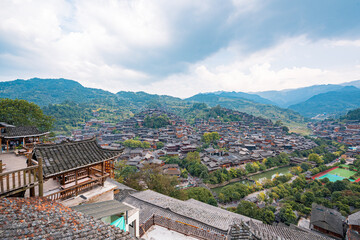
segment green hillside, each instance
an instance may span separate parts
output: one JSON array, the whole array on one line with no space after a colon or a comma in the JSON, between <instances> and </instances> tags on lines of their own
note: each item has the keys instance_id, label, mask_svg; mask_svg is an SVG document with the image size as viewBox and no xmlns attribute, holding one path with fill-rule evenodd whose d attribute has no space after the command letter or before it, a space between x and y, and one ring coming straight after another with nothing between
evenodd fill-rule
<instances>
[{"instance_id":1,"label":"green hillside","mask_svg":"<svg viewBox=\"0 0 360 240\"><path fill-rule=\"evenodd\" d=\"M360 89L352 86L348 86L338 90L320 94L314 96L309 99L308 100L298 104L290 106L289 108L294 110L307 117L313 117L319 114L325 114L329 115L339 114L343 114L350 110L360 107Z\"/></svg>"},{"instance_id":2,"label":"green hillside","mask_svg":"<svg viewBox=\"0 0 360 240\"><path fill-rule=\"evenodd\" d=\"M72 80L62 79L44 79L34 78L27 80L19 80L3 82L0 82L0 98L23 99L41 106L45 106L51 104L61 103L68 100L78 103L90 101L96 99L114 97L114 94L100 89L95 89L83 87L80 83Z\"/></svg>"},{"instance_id":3,"label":"green hillside","mask_svg":"<svg viewBox=\"0 0 360 240\"><path fill-rule=\"evenodd\" d=\"M218 95L214 94L199 94L185 100L196 102L200 102L205 103L212 107L218 105L223 107L258 116L270 119L275 122L275 121L280 120L286 124L290 125L303 124L305 120L301 115L293 111L288 109L284 109L273 105L262 104L251 101L246 99L222 97Z\"/></svg>"},{"instance_id":4,"label":"green hillside","mask_svg":"<svg viewBox=\"0 0 360 240\"><path fill-rule=\"evenodd\" d=\"M360 108L356 108L358 109L351 110L345 115L340 118L342 120L355 120L360 121Z\"/></svg>"},{"instance_id":5,"label":"green hillside","mask_svg":"<svg viewBox=\"0 0 360 240\"><path fill-rule=\"evenodd\" d=\"M280 120L292 129L301 128L305 126L303 117L291 110L285 109L271 105L258 103L254 101L243 98L250 96L239 93L199 94L184 100L175 97L164 95L149 94L144 92L130 92L122 91L115 94L99 89L86 88L77 82L71 80L61 79L39 79L36 78L28 80L18 80L7 82L0 82L0 98L24 99L42 106L45 114L52 116L56 119L55 130L61 132L68 134L73 127L78 127L86 121L92 118L102 119L111 122L115 122L129 117L147 108L161 108L174 113L188 120L192 120L203 114L197 110L192 109L194 102L203 102L212 107L219 105L223 107L270 119L274 122ZM267 101L255 95L250 97L263 101Z\"/></svg>"}]
</instances>

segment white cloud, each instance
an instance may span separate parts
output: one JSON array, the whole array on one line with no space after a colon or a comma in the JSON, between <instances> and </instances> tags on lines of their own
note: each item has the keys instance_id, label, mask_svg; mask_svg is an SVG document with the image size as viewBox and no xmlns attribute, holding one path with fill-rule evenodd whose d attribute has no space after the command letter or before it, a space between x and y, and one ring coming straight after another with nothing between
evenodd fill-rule
<instances>
[{"instance_id":1,"label":"white cloud","mask_svg":"<svg viewBox=\"0 0 360 240\"><path fill-rule=\"evenodd\" d=\"M202 23L210 22L217 13L218 8L226 4L214 0L209 2L188 0L178 1L157 0L151 1L143 0L101 1L75 0L71 1L59 0L50 1L44 0L33 1L29 0L14 1L4 0L0 2L0 45L0 58L1 80L11 80L17 78L29 78L33 77L54 78L62 77L77 80L86 86L101 88L115 92L121 90L146 91L185 97L201 92L224 90L231 91L255 91L298 87L324 83L336 83L353 80L360 78L360 40L322 40L315 42L308 40L306 36L291 38L285 38L276 45L267 49L259 50L249 55L244 53L242 45L235 41L209 56L192 64L185 62L189 66L186 72L173 74L166 77L154 77L140 67L136 70L131 68L144 60L150 63L153 58L161 58L173 50L187 35L191 35L192 25L197 26L196 30L201 31ZM237 18L259 10L261 6L258 1L233 0L227 3L233 4L231 9L223 8L228 12L217 15L219 19L224 18L229 27ZM187 51L196 51L202 46L191 46Z\"/></svg>"},{"instance_id":2,"label":"white cloud","mask_svg":"<svg viewBox=\"0 0 360 240\"><path fill-rule=\"evenodd\" d=\"M152 92L158 92L165 93L181 97L187 97L200 92L209 92L222 90L229 91L239 91L250 92L270 90L278 90L292 88L303 87L318 84L340 83L360 79L360 70L358 67L360 52L360 48L355 45L351 48L340 46L328 40L323 40L315 42L310 41L304 35L300 37L285 39L277 45L271 48L262 50L249 55L242 54L239 46L235 44L224 49L202 61L190 66L187 73L175 74L168 77L159 82L153 84L150 88Z\"/></svg>"}]
</instances>

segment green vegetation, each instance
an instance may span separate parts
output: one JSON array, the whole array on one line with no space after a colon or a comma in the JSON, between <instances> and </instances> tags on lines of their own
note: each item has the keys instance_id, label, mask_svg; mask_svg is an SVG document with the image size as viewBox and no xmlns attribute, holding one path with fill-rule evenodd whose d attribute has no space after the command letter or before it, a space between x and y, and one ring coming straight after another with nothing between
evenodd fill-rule
<instances>
[{"instance_id":1,"label":"green vegetation","mask_svg":"<svg viewBox=\"0 0 360 240\"><path fill-rule=\"evenodd\" d=\"M39 130L46 131L51 130L54 122L53 118L48 116L44 114L40 107L33 103L29 103L28 101L24 100L14 99L16 100L6 99L0 99L0 122L5 122L17 126L35 126L39 128Z\"/></svg>"},{"instance_id":2,"label":"green vegetation","mask_svg":"<svg viewBox=\"0 0 360 240\"><path fill-rule=\"evenodd\" d=\"M275 221L275 217L274 213L276 209L272 207L260 208L258 208L256 204L252 202L242 200L238 205L235 211L237 213L253 218L260 220L267 224L271 224Z\"/></svg>"},{"instance_id":3,"label":"green vegetation","mask_svg":"<svg viewBox=\"0 0 360 240\"><path fill-rule=\"evenodd\" d=\"M268 179L263 183L265 184L261 184L257 182L253 185L247 185L239 183L237 183L225 186L221 189L218 195L218 200L225 203L228 202L239 200L243 198L251 193L275 186L279 184L284 183L290 180L292 176L292 174L286 174L288 175L283 175L275 177L273 180Z\"/></svg>"},{"instance_id":4,"label":"green vegetation","mask_svg":"<svg viewBox=\"0 0 360 240\"><path fill-rule=\"evenodd\" d=\"M112 97L112 93L102 90L83 87L80 83L72 80L62 79L43 79L35 78L28 80L18 80L6 82L0 82L0 98L23 99L41 106L46 106L50 104L59 104L65 101L72 101L78 103L82 103L89 102L96 99Z\"/></svg>"},{"instance_id":5,"label":"green vegetation","mask_svg":"<svg viewBox=\"0 0 360 240\"><path fill-rule=\"evenodd\" d=\"M144 142L138 140L128 139L130 140L126 140L123 142L122 143L123 146L131 148L144 148L146 149L151 147L150 143L146 141L142 141Z\"/></svg>"},{"instance_id":6,"label":"green vegetation","mask_svg":"<svg viewBox=\"0 0 360 240\"><path fill-rule=\"evenodd\" d=\"M164 127L170 124L170 121L167 115L163 114L165 115L155 116L157 115L150 116L146 116L144 120L144 126L150 128L155 128L155 129L159 128Z\"/></svg>"},{"instance_id":7,"label":"green vegetation","mask_svg":"<svg viewBox=\"0 0 360 240\"><path fill-rule=\"evenodd\" d=\"M163 148L164 147L164 143L160 141L156 143L156 148L159 149Z\"/></svg>"},{"instance_id":8,"label":"green vegetation","mask_svg":"<svg viewBox=\"0 0 360 240\"><path fill-rule=\"evenodd\" d=\"M340 118L342 120L360 120L360 108L358 108L350 111L345 115Z\"/></svg>"},{"instance_id":9,"label":"green vegetation","mask_svg":"<svg viewBox=\"0 0 360 240\"><path fill-rule=\"evenodd\" d=\"M216 143L220 138L220 137L219 133L215 132L210 132L212 133L207 132L203 134L202 138L202 142L206 143L204 144Z\"/></svg>"},{"instance_id":10,"label":"green vegetation","mask_svg":"<svg viewBox=\"0 0 360 240\"><path fill-rule=\"evenodd\" d=\"M303 124L305 120L301 115L289 109L285 109L272 105L263 104L251 101L246 99L238 98L223 97L215 94L199 94L185 100L196 102L205 103L211 106L215 106L219 105L222 107L235 110L253 115L270 119L274 121L280 120L287 125L292 124L290 125L304 126Z\"/></svg>"},{"instance_id":11,"label":"green vegetation","mask_svg":"<svg viewBox=\"0 0 360 240\"><path fill-rule=\"evenodd\" d=\"M178 190L175 186L179 184L178 178L162 174L161 168L153 165L146 164L138 172L134 167L126 166L124 162L119 162L115 167L115 173L116 179L120 182L122 182L128 186L137 190L141 190L150 189L163 194L183 200L187 199L186 193L182 190Z\"/></svg>"},{"instance_id":12,"label":"green vegetation","mask_svg":"<svg viewBox=\"0 0 360 240\"><path fill-rule=\"evenodd\" d=\"M305 180L304 176L300 176L290 184L288 183L280 184L272 189L268 196L270 200L280 199L283 204L283 208L289 208L290 205L292 209L298 211L301 215L306 216L310 213L312 203L315 202L329 208L337 208L345 216L351 213L350 210L350 206L356 208L360 208L360 187L359 183L351 183L347 180L332 182L326 179L312 181L309 185ZM288 216L281 219L286 223L294 223L293 218ZM290 212L283 209L284 216L286 212Z\"/></svg>"},{"instance_id":13,"label":"green vegetation","mask_svg":"<svg viewBox=\"0 0 360 240\"><path fill-rule=\"evenodd\" d=\"M211 205L217 206L217 202L210 191L208 189L201 187L194 187L196 188L191 188L186 190L187 197L190 199L191 198L195 199L202 202L207 203Z\"/></svg>"},{"instance_id":14,"label":"green vegetation","mask_svg":"<svg viewBox=\"0 0 360 240\"><path fill-rule=\"evenodd\" d=\"M81 124L84 124L92 118L91 109L84 104L78 104L74 102L66 101L62 104L57 104L49 105L43 108L44 113L51 116L55 119L55 129L56 131L68 133L72 128L76 127L80 127Z\"/></svg>"},{"instance_id":15,"label":"green vegetation","mask_svg":"<svg viewBox=\"0 0 360 240\"><path fill-rule=\"evenodd\" d=\"M155 191L178 199L185 200L192 198L217 207L217 202L210 191L208 189L200 187L192 188L186 190L182 190L175 188L179 183L178 179L167 175L163 175L160 167L145 164L144 167L139 170L133 166L128 166L123 162L118 162L115 167L115 178L117 181L125 183L128 186L133 188L137 190L141 190L150 189Z\"/></svg>"},{"instance_id":16,"label":"green vegetation","mask_svg":"<svg viewBox=\"0 0 360 240\"><path fill-rule=\"evenodd\" d=\"M340 114L345 112L359 107L360 105L360 89L352 86L348 86L335 91L332 91L316 95L305 101L288 107L294 110L307 117L313 117L319 114L327 113L328 114Z\"/></svg>"}]
</instances>

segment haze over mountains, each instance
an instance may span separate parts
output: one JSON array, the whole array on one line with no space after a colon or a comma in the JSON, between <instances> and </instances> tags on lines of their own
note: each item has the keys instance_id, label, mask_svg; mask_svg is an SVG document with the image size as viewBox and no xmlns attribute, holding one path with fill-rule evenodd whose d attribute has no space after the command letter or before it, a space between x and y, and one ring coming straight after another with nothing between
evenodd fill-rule
<instances>
[{"instance_id":1,"label":"haze over mountains","mask_svg":"<svg viewBox=\"0 0 360 240\"><path fill-rule=\"evenodd\" d=\"M200 93L186 99L182 99L170 96L164 95L149 94L144 92L131 92L121 91L115 94L110 92L99 89L88 88L73 80L61 79L44 79L35 78L28 80L19 80L4 82L0 82L0 98L18 98L27 100L35 103L41 106L46 106L50 104L59 104L65 101L72 101L76 103L83 103L100 100L108 99L108 101L118 105L125 104L140 107L150 103L155 102L169 105L170 107L191 104L191 102L202 102L212 106L220 105L224 107L241 111L258 116L266 117L275 120L281 120L288 123L297 122L303 122L305 117L313 117L319 114L325 114L329 115L346 113L349 110L360 107L360 80L351 82L347 82L340 85L329 84L327 85L318 85L302 88L277 91L269 91L253 93L219 91L211 93Z\"/></svg>"}]
</instances>

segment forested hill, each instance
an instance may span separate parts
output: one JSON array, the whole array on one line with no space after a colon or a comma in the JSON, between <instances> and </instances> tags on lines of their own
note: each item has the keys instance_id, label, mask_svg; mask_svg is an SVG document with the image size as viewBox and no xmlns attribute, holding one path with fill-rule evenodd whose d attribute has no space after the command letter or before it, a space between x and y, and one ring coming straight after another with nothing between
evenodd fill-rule
<instances>
[{"instance_id":1,"label":"forested hill","mask_svg":"<svg viewBox=\"0 0 360 240\"><path fill-rule=\"evenodd\" d=\"M350 111L345 115L339 118L342 120L355 120L360 121L360 108L358 108Z\"/></svg>"},{"instance_id":2,"label":"forested hill","mask_svg":"<svg viewBox=\"0 0 360 240\"><path fill-rule=\"evenodd\" d=\"M69 126L63 130L67 131L71 126L75 127L92 118L96 118L103 119L107 121L117 121L128 117L146 108L159 107L185 118L193 118L193 114L188 111L192 106L193 102L203 102L212 107L219 105L223 107L270 119L274 122L280 120L291 127L300 123L303 127L304 118L300 115L291 110L285 109L271 105L258 103L253 100L245 99L241 97L250 97L237 93L226 93L202 95L200 94L188 99L183 100L175 97L164 95L149 94L144 92L130 92L122 91L115 94L99 89L94 89L85 87L75 81L63 79L41 79L36 78L28 80L18 80L7 82L0 82L0 98L23 99L27 100L41 106L46 114L53 116L57 121L56 126ZM256 95L250 96L262 101L267 101Z\"/></svg>"},{"instance_id":3,"label":"forested hill","mask_svg":"<svg viewBox=\"0 0 360 240\"><path fill-rule=\"evenodd\" d=\"M279 120L289 125L292 125L302 123L305 121L304 117L297 113L291 110L282 108L272 105L258 103L250 100L240 98L228 97L224 97L220 95L214 94L198 94L192 97L186 99L187 101L205 103L212 107L218 105L227 108L266 118L270 119L273 121L277 121Z\"/></svg>"},{"instance_id":4,"label":"forested hill","mask_svg":"<svg viewBox=\"0 0 360 240\"><path fill-rule=\"evenodd\" d=\"M339 90L320 94L314 96L309 99L308 100L298 104L290 106L289 108L294 110L307 117L313 117L319 114L344 114L348 111L360 107L360 89L353 86L346 86Z\"/></svg>"},{"instance_id":5,"label":"forested hill","mask_svg":"<svg viewBox=\"0 0 360 240\"><path fill-rule=\"evenodd\" d=\"M27 80L19 80L4 82L0 82L0 98L23 99L41 106L45 106L51 104L61 103L68 100L78 103L90 101L94 99L113 97L114 94L100 89L86 88L76 81L64 79L44 79L34 78Z\"/></svg>"}]
</instances>

